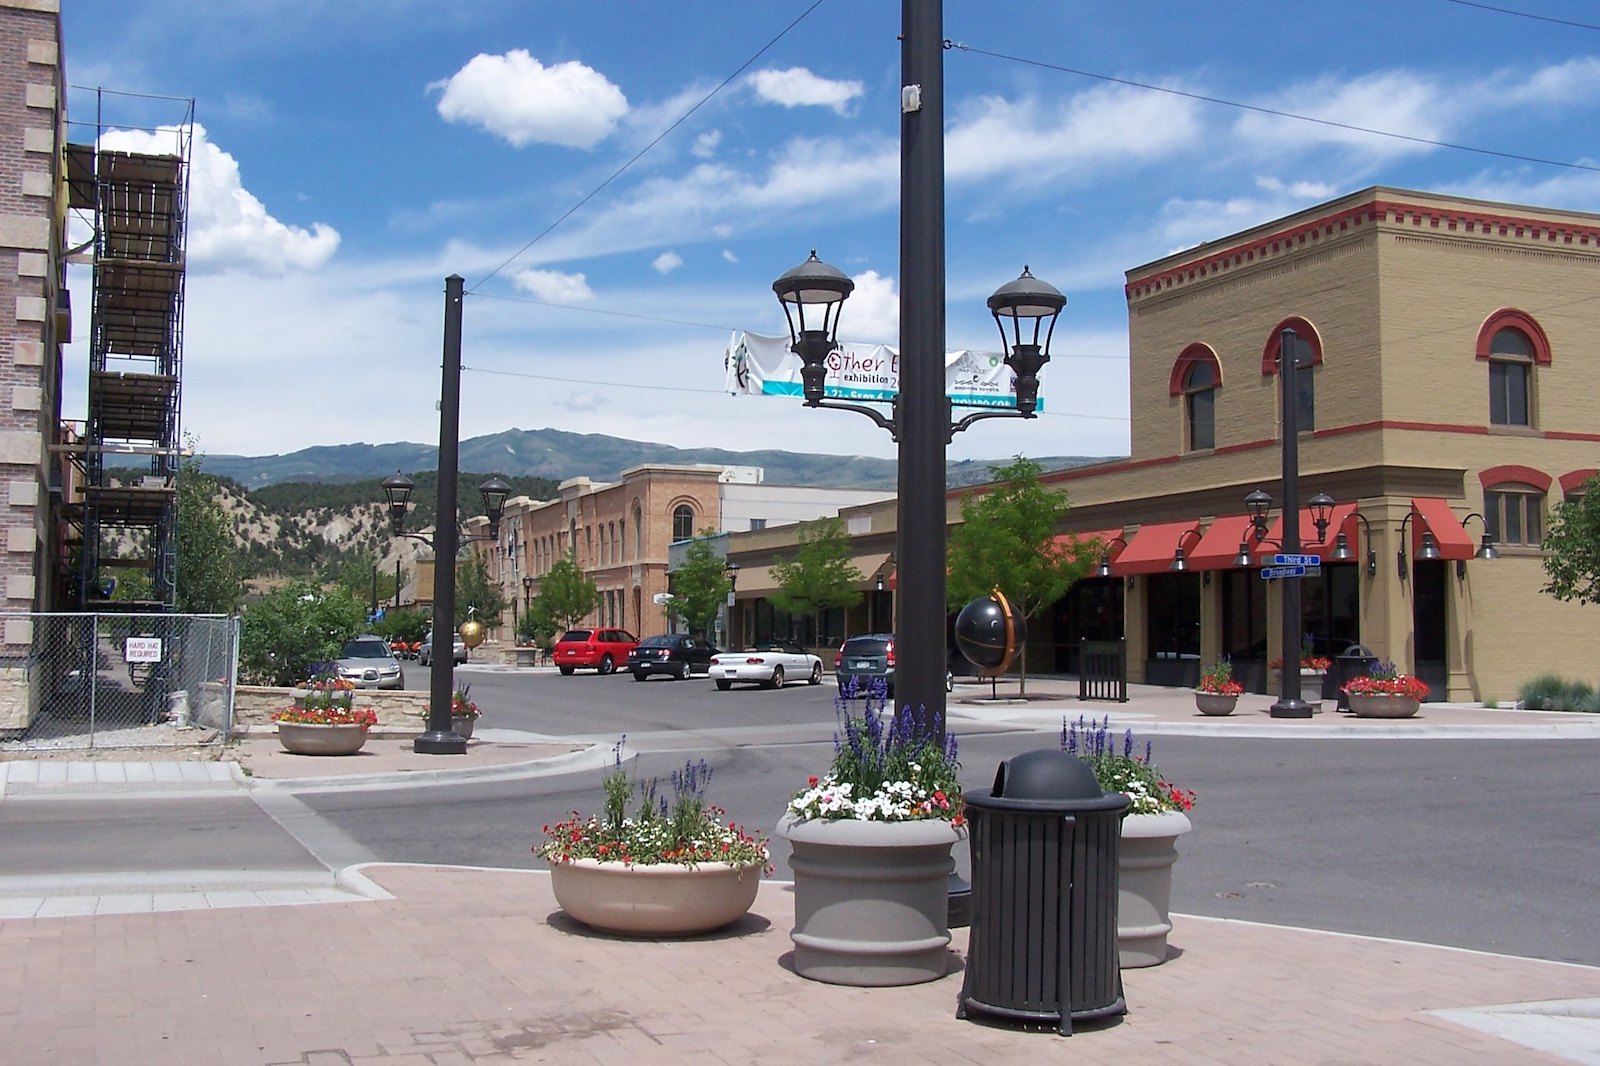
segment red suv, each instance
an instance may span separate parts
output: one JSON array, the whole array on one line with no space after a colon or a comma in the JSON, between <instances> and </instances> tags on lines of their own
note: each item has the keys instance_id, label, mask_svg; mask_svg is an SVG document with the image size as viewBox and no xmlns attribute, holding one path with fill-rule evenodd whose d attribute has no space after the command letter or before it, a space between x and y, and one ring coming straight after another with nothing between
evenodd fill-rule
<instances>
[{"instance_id":1,"label":"red suv","mask_svg":"<svg viewBox=\"0 0 1600 1066\"><path fill-rule=\"evenodd\" d=\"M627 661L630 652L639 642L633 635L624 630L612 628L586 628L567 630L553 647L553 658L562 675L571 675L577 667L596 669L602 675L610 674Z\"/></svg>"}]
</instances>

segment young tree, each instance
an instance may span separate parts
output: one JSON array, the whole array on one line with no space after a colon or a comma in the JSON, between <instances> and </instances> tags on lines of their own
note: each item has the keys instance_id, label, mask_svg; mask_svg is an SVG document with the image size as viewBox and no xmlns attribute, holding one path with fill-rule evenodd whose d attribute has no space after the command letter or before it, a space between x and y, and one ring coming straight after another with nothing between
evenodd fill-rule
<instances>
[{"instance_id":1,"label":"young tree","mask_svg":"<svg viewBox=\"0 0 1600 1066\"><path fill-rule=\"evenodd\" d=\"M672 575L672 599L664 606L669 617L681 620L691 631L709 635L719 608L726 601L731 585L726 570L726 559L713 548L711 539L716 531L707 528L687 549L684 562Z\"/></svg>"},{"instance_id":2,"label":"young tree","mask_svg":"<svg viewBox=\"0 0 1600 1066\"><path fill-rule=\"evenodd\" d=\"M183 460L177 482L177 561L175 603L179 613L210 613L231 614L238 608L243 596L243 553L235 543L234 524L218 500L219 488L218 479L203 473L201 457L197 452Z\"/></svg>"},{"instance_id":3,"label":"young tree","mask_svg":"<svg viewBox=\"0 0 1600 1066\"><path fill-rule=\"evenodd\" d=\"M378 566L377 555L365 553L345 558L339 565L334 579L335 583L344 588L356 599L371 602L375 590L377 605L382 606L395 598L395 575L393 571L386 572Z\"/></svg>"},{"instance_id":4,"label":"young tree","mask_svg":"<svg viewBox=\"0 0 1600 1066\"><path fill-rule=\"evenodd\" d=\"M559 631L571 628L596 609L600 600L596 584L584 576L573 555L569 555L553 564L540 580L540 593L533 605L536 617L549 623L549 631Z\"/></svg>"},{"instance_id":5,"label":"young tree","mask_svg":"<svg viewBox=\"0 0 1600 1066\"><path fill-rule=\"evenodd\" d=\"M364 605L341 589L323 590L307 583L293 583L276 590L246 608L242 618L239 655L241 676L247 684L290 685L309 679L312 664L336 659L345 641L361 633L366 614Z\"/></svg>"},{"instance_id":6,"label":"young tree","mask_svg":"<svg viewBox=\"0 0 1600 1066\"><path fill-rule=\"evenodd\" d=\"M1555 506L1542 546L1546 553L1543 565L1549 580L1541 590L1562 601L1575 600L1582 604L1600 603L1600 477L1586 483L1581 497Z\"/></svg>"},{"instance_id":7,"label":"young tree","mask_svg":"<svg viewBox=\"0 0 1600 1066\"><path fill-rule=\"evenodd\" d=\"M806 524L798 533L798 548L795 560L775 563L771 568L772 576L779 586L770 598L776 607L791 614L810 615L814 618L817 638L821 638L821 614L829 608L848 608L861 602L864 594L857 586L865 579L851 562L851 548L842 519L830 517Z\"/></svg>"},{"instance_id":8,"label":"young tree","mask_svg":"<svg viewBox=\"0 0 1600 1066\"><path fill-rule=\"evenodd\" d=\"M457 627L469 619L469 608L476 608L470 616L486 627L498 626L502 614L509 606L499 587L491 581L484 556L475 554L457 563L455 607L456 623Z\"/></svg>"},{"instance_id":9,"label":"young tree","mask_svg":"<svg viewBox=\"0 0 1600 1066\"><path fill-rule=\"evenodd\" d=\"M947 601L953 611L999 587L1018 614L1029 620L1066 593L1070 586L1087 574L1095 560L1090 546L1069 547L1055 541L1060 522L1071 509L1067 494L1043 488L1038 479L1042 466L1019 455L1010 464L990 468L996 484L988 493L966 495L962 502L962 523L949 531ZM1025 646L1021 655L1019 692L1025 693L1027 667Z\"/></svg>"}]
</instances>

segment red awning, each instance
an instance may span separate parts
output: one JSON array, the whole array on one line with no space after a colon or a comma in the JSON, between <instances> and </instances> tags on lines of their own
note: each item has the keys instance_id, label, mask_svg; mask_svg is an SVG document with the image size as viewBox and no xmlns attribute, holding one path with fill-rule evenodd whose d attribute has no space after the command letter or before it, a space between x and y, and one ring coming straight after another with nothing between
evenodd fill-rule
<instances>
[{"instance_id":1,"label":"red awning","mask_svg":"<svg viewBox=\"0 0 1600 1066\"><path fill-rule=\"evenodd\" d=\"M1183 537L1184 532L1196 530L1197 521L1190 520L1177 522L1145 524L1129 539L1129 543L1112 564L1113 574L1120 575L1164 572L1170 570L1175 551L1182 536L1186 550L1196 544L1195 536Z\"/></svg>"},{"instance_id":2,"label":"red awning","mask_svg":"<svg viewBox=\"0 0 1600 1066\"><path fill-rule=\"evenodd\" d=\"M1331 511L1324 539L1319 540L1313 516L1309 508L1301 508L1299 528L1300 543L1299 554L1321 554L1325 565L1329 562L1338 534L1351 519L1356 510L1356 503L1338 503ZM1269 528L1266 540L1274 542L1269 544L1264 541L1259 546L1253 545L1251 549L1273 552L1282 550L1276 546L1282 543L1283 524L1281 515Z\"/></svg>"},{"instance_id":3,"label":"red awning","mask_svg":"<svg viewBox=\"0 0 1600 1066\"><path fill-rule=\"evenodd\" d=\"M1421 546L1421 534L1424 528L1433 534L1443 559L1466 560L1472 558L1477 547L1446 501L1436 498L1412 498L1411 502L1421 521L1412 520L1411 550L1414 554Z\"/></svg>"},{"instance_id":4,"label":"red awning","mask_svg":"<svg viewBox=\"0 0 1600 1066\"><path fill-rule=\"evenodd\" d=\"M1123 547L1112 544L1112 540L1122 540L1126 544L1122 529L1118 528L1105 530L1059 534L1053 538L1053 543L1068 548L1097 541L1101 544L1103 550L1114 559Z\"/></svg>"},{"instance_id":5,"label":"red awning","mask_svg":"<svg viewBox=\"0 0 1600 1066\"><path fill-rule=\"evenodd\" d=\"M1233 568L1241 543L1251 539L1251 520L1249 515L1228 515L1215 519L1192 549L1186 551L1186 563L1191 570L1217 570Z\"/></svg>"}]
</instances>

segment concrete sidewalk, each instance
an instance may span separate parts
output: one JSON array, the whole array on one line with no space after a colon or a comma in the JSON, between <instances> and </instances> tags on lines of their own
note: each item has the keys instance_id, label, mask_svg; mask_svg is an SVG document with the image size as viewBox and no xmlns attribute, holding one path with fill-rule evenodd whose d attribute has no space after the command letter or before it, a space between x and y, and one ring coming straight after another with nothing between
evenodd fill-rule
<instances>
[{"instance_id":1,"label":"concrete sidewalk","mask_svg":"<svg viewBox=\"0 0 1600 1066\"><path fill-rule=\"evenodd\" d=\"M1326 933L1175 915L1168 963L1124 974L1129 1015L1070 1038L954 1018L966 932L954 931L949 977L901 989L849 989L807 982L789 967L792 891L780 881L763 884L753 914L723 933L673 942L634 941L591 933L559 913L544 872L379 865L338 871L317 881L224 885L217 899L164 898L161 885L126 884L77 913L11 901L0 913L0 1059L9 1064L372 1064L734 1062L994 1063L1069 1056L1084 1063L1590 1063L1600 1066L1600 969ZM374 737L363 756L329 760L288 756L270 733L245 735L222 762L0 762L0 792L9 797L250 793L268 807L299 803L290 793L564 772L609 760L609 744L482 729L464 756L417 756L407 739ZM1600 737L1600 717L1430 704L1413 720L1365 723L1329 710L1308 721L1270 719L1270 697L1246 696L1228 719L1199 716L1189 692L1135 686L1128 704L1080 703L1067 681L1029 681L1028 701L988 701L987 686L958 685L949 712L953 731L1019 726L1056 730L1064 718L1110 718L1113 729L1234 736Z\"/></svg>"},{"instance_id":2,"label":"concrete sidewalk","mask_svg":"<svg viewBox=\"0 0 1600 1066\"><path fill-rule=\"evenodd\" d=\"M558 911L544 873L376 865L363 869L378 899L340 904L0 921L0 1047L8 1064L298 1064L721 1063L1034 1063L1042 1057L1092 1064L1391 1063L1436 1065L1600 1062L1600 970L1394 942L1179 916L1170 939L1177 954L1162 966L1123 974L1129 1014L1118 1022L1080 1027L1071 1038L954 1018L966 932L955 931L948 977L904 988L860 989L818 984L796 976L789 963L792 891L780 882L763 885L752 913L725 932L679 941L635 941L588 932Z\"/></svg>"}]
</instances>

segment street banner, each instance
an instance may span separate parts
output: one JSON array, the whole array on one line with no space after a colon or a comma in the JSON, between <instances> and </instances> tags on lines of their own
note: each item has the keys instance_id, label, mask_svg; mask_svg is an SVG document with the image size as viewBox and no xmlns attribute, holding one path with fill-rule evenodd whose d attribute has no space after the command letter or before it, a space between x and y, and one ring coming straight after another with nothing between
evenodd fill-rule
<instances>
[{"instance_id":1,"label":"street banner","mask_svg":"<svg viewBox=\"0 0 1600 1066\"><path fill-rule=\"evenodd\" d=\"M735 330L725 353L725 387L730 394L802 396L801 359L791 351L789 340ZM888 345L841 344L828 356L825 398L857 402L891 402L898 393L899 352ZM1001 353L961 350L945 352L946 394L956 406L1015 408L1014 375ZM1037 410L1045 410L1042 391Z\"/></svg>"}]
</instances>

